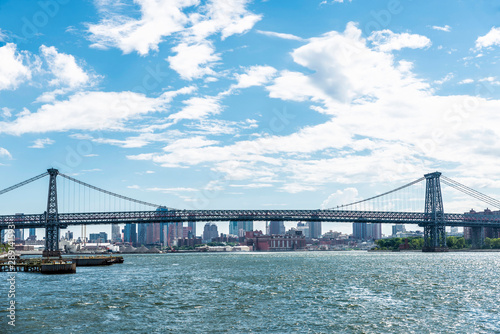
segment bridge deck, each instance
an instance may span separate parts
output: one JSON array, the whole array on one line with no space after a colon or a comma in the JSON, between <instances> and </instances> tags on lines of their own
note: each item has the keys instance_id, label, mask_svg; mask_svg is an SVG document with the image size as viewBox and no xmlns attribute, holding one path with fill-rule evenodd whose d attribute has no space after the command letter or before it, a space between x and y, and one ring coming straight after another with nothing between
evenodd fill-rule
<instances>
[{"instance_id":1,"label":"bridge deck","mask_svg":"<svg viewBox=\"0 0 500 334\"><path fill-rule=\"evenodd\" d=\"M64 228L71 225L117 224L132 223L171 222L212 221L271 221L275 220L290 221L312 221L350 223L361 222L391 224L409 224L428 225L432 219L424 213L404 212L358 211L312 210L173 210L171 211L143 211L119 212L71 213L62 213L58 214L59 227ZM500 228L500 216L493 215L444 213L444 225L451 226L483 226ZM44 228L46 224L45 214L28 214L26 215L8 215L0 216L0 229L6 229L10 225L15 225L15 228Z\"/></svg>"}]
</instances>

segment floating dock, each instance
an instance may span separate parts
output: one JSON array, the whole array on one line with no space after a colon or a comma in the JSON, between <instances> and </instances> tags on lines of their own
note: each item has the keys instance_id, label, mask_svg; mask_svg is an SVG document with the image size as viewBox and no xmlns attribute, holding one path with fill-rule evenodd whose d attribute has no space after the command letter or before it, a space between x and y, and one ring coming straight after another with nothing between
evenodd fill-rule
<instances>
[{"instance_id":1,"label":"floating dock","mask_svg":"<svg viewBox=\"0 0 500 334\"><path fill-rule=\"evenodd\" d=\"M44 274L57 274L76 273L76 263L70 260L58 259L30 258L32 259L16 259L15 261L1 260L0 263L0 272L38 272Z\"/></svg>"}]
</instances>

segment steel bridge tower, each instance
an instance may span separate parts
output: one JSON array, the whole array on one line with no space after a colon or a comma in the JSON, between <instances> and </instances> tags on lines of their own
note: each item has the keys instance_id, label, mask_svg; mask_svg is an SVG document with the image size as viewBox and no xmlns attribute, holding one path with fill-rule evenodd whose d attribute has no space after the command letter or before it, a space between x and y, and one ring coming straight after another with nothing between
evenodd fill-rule
<instances>
[{"instance_id":1,"label":"steel bridge tower","mask_svg":"<svg viewBox=\"0 0 500 334\"><path fill-rule=\"evenodd\" d=\"M42 255L45 257L56 256L60 256L59 245L59 234L60 230L58 213L57 190L56 178L59 173L57 169L52 168L47 170L50 176L49 185L47 206L47 210L45 214L45 224L46 222L45 235L46 245L45 250Z\"/></svg>"},{"instance_id":2,"label":"steel bridge tower","mask_svg":"<svg viewBox=\"0 0 500 334\"><path fill-rule=\"evenodd\" d=\"M435 172L433 173L425 174L426 183L425 206L425 219L427 222L424 226L424 246L422 250L425 252L432 252L447 251L443 204L440 183L441 172Z\"/></svg>"}]
</instances>

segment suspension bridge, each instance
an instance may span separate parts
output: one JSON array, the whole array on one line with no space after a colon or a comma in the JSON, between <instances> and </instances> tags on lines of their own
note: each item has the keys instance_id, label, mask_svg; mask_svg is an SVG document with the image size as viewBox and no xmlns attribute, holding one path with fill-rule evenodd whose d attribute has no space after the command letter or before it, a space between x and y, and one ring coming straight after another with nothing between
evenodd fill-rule
<instances>
[{"instance_id":1,"label":"suspension bridge","mask_svg":"<svg viewBox=\"0 0 500 334\"><path fill-rule=\"evenodd\" d=\"M414 181L384 193L362 200L328 209L306 210L182 210L142 201L105 190L61 173L56 169L48 169L46 172L0 191L0 196L45 177L49 177L49 185L46 211L40 214L0 215L0 230L8 229L45 228L45 249L44 256L55 256L59 254L60 230L72 225L170 223L186 222L241 221L304 221L354 223L413 224L424 227L424 251L446 251L446 226L456 226L472 228L472 236L478 239L484 238L484 228L500 228L500 214L476 213L444 213L441 181L451 188L490 206L500 209L500 201L486 195L444 176L439 172L430 173ZM62 203L58 203L58 176L62 178ZM80 207L81 199L88 203ZM62 204L65 210L59 210ZM89 205L93 200L94 206Z\"/></svg>"}]
</instances>

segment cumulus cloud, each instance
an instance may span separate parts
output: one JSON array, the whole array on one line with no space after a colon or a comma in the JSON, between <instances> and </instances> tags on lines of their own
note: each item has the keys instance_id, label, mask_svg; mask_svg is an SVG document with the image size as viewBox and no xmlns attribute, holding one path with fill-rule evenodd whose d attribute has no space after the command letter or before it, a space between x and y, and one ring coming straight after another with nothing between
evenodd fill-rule
<instances>
[{"instance_id":1,"label":"cumulus cloud","mask_svg":"<svg viewBox=\"0 0 500 334\"><path fill-rule=\"evenodd\" d=\"M334 193L328 196L328 198L323 201L321 205L321 209L326 209L335 208L339 206L349 204L361 199L358 196L358 189L351 187L342 190L338 190Z\"/></svg>"},{"instance_id":2,"label":"cumulus cloud","mask_svg":"<svg viewBox=\"0 0 500 334\"><path fill-rule=\"evenodd\" d=\"M478 37L475 43L476 49L480 49L489 47L494 46L500 45L500 27L496 28L497 27L492 27L491 29L486 35Z\"/></svg>"},{"instance_id":3,"label":"cumulus cloud","mask_svg":"<svg viewBox=\"0 0 500 334\"><path fill-rule=\"evenodd\" d=\"M236 77L238 83L232 86L234 88L246 88L254 86L261 86L265 84L271 80L275 75L278 71L276 69L270 66L253 66L248 68L244 74L237 74Z\"/></svg>"},{"instance_id":4,"label":"cumulus cloud","mask_svg":"<svg viewBox=\"0 0 500 334\"><path fill-rule=\"evenodd\" d=\"M117 130L122 128L126 121L154 111L163 111L170 100L170 95L166 93L157 98L149 98L142 94L130 92L83 92L72 95L66 100L42 105L34 114L27 111L21 114L12 122L0 122L0 133L19 135L26 133L40 133L54 131L81 130L97 130L112 129Z\"/></svg>"},{"instance_id":5,"label":"cumulus cloud","mask_svg":"<svg viewBox=\"0 0 500 334\"><path fill-rule=\"evenodd\" d=\"M429 38L425 36L420 35L416 34L402 33L395 33L387 29L380 31L374 31L368 38L379 51L389 52L395 50L400 50L403 48L410 48L415 49L428 47L432 44Z\"/></svg>"},{"instance_id":6,"label":"cumulus cloud","mask_svg":"<svg viewBox=\"0 0 500 334\"><path fill-rule=\"evenodd\" d=\"M51 71L55 78L48 83L51 85L60 85L67 86L70 88L75 88L87 84L90 79L89 75L76 63L74 56L58 52L54 46L48 47L43 44L40 48L40 52L47 62L49 70Z\"/></svg>"},{"instance_id":7,"label":"cumulus cloud","mask_svg":"<svg viewBox=\"0 0 500 334\"><path fill-rule=\"evenodd\" d=\"M27 80L31 79L32 73L31 69L26 63L26 59L27 55L24 53L19 53L15 44L11 43L8 43L0 48L0 90L5 90L16 89L19 85Z\"/></svg>"},{"instance_id":8,"label":"cumulus cloud","mask_svg":"<svg viewBox=\"0 0 500 334\"><path fill-rule=\"evenodd\" d=\"M230 36L247 32L261 19L260 15L253 14L246 8L250 0L212 0L203 5L197 0L177 0L171 1L149 0L138 0L140 18L133 18L121 14L116 3L98 2L97 5L104 17L99 23L88 25L92 47L101 48L117 47L125 53L136 51L141 55L145 55L152 51L157 51L161 42L166 38L177 38L181 41L171 50L177 54L168 58L171 68L177 72L184 79L190 80L213 74L212 66L219 58L209 38L219 35L222 41Z\"/></svg>"}]
</instances>

